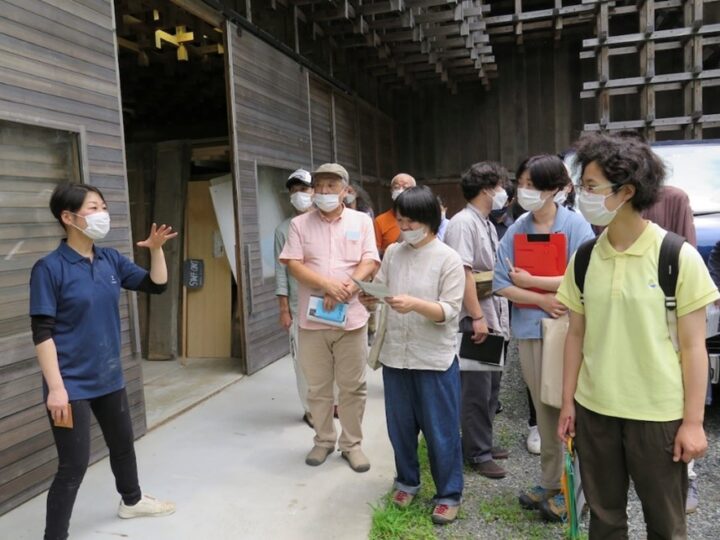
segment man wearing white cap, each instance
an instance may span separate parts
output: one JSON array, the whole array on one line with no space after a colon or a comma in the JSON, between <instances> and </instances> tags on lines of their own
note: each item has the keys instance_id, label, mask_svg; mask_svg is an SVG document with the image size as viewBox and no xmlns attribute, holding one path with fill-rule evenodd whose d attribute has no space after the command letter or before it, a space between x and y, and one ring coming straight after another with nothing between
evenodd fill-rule
<instances>
[{"instance_id":1,"label":"man wearing white cap","mask_svg":"<svg viewBox=\"0 0 720 540\"><path fill-rule=\"evenodd\" d=\"M280 324L289 333L290 351L295 371L299 397L304 410L303 420L312 428L313 424L307 400L308 390L304 375L297 362L297 333L298 285L296 280L289 274L287 266L280 263L279 257L287 239L291 220L295 217L308 211L313 207L312 198L313 194L311 173L303 169L298 169L289 176L286 183L290 196L290 201L295 210L295 215L282 222L275 230L274 245L276 285L276 296L278 300L280 313Z\"/></svg>"},{"instance_id":2,"label":"man wearing white cap","mask_svg":"<svg viewBox=\"0 0 720 540\"><path fill-rule=\"evenodd\" d=\"M345 207L342 202L348 190L349 179L347 171L339 164L323 164L313 174L314 202L319 211L305 213L292 220L286 244L279 258L299 283L298 330L298 360L308 384L308 402L316 434L313 447L306 457L306 465L317 466L322 464L338 445L343 457L355 472L366 472L371 465L362 450L362 425L367 393L365 371L367 356L367 328L368 312L358 300L358 289L351 279L366 280L376 271L379 261L372 220L365 214ZM342 431L338 441L332 416L334 382L338 388L338 413Z\"/></svg>"}]
</instances>

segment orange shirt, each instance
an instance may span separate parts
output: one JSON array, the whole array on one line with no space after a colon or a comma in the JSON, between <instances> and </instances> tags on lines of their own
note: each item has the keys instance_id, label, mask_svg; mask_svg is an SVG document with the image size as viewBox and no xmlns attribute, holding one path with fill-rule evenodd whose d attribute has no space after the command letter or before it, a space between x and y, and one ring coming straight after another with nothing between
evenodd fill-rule
<instances>
[{"instance_id":1,"label":"orange shirt","mask_svg":"<svg viewBox=\"0 0 720 540\"><path fill-rule=\"evenodd\" d=\"M398 226L395 214L393 208L375 217L374 223L376 243L380 253L384 253L389 246L394 243L397 242L400 236L400 230Z\"/></svg>"}]
</instances>

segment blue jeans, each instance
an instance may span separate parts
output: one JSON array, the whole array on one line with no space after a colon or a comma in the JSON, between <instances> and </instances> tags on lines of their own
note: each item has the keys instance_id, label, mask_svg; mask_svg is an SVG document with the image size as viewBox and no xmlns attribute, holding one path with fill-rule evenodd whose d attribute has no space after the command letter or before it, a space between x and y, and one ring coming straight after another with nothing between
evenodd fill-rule
<instances>
[{"instance_id":1,"label":"blue jeans","mask_svg":"<svg viewBox=\"0 0 720 540\"><path fill-rule=\"evenodd\" d=\"M397 475L394 487L414 495L420 490L420 471L418 457L418 435L421 430L427 443L431 473L436 486L435 503L456 506L460 504L464 482L462 448L460 434L460 405L461 397L459 364L456 358L448 370L444 371L397 369L384 366L383 373L386 415L389 437L394 450Z\"/></svg>"}]
</instances>

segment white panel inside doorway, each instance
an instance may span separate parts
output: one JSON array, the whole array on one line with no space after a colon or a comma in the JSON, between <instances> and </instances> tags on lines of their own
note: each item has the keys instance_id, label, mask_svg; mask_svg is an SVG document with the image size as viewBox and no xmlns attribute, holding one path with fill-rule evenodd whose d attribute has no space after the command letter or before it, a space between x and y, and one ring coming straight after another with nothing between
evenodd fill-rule
<instances>
[{"instance_id":1,"label":"white panel inside doorway","mask_svg":"<svg viewBox=\"0 0 720 540\"><path fill-rule=\"evenodd\" d=\"M234 213L232 182L232 176L229 174L210 180L210 191L213 205L225 249L225 253L234 278L237 284L236 256L236 235Z\"/></svg>"}]
</instances>

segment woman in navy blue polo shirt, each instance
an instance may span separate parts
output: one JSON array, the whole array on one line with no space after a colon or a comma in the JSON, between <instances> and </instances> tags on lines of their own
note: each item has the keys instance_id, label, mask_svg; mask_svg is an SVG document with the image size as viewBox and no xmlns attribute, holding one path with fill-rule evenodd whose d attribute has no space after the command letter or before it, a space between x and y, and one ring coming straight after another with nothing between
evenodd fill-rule
<instances>
[{"instance_id":1,"label":"woman in navy blue polo shirt","mask_svg":"<svg viewBox=\"0 0 720 540\"><path fill-rule=\"evenodd\" d=\"M117 514L122 518L166 515L174 512L174 504L160 501L142 493L139 486L130 412L122 371L119 302L121 288L157 294L166 289L167 271L162 245L176 236L171 227L153 225L149 237L137 244L151 251L151 269L148 273L114 249L95 246L94 242L105 237L110 229L110 219L103 194L92 185L64 184L55 188L50 201L50 210L68 234L57 249L38 261L32 269L30 284L30 312L33 337L44 380L44 393L59 459L58 471L48 493L45 540L65 540L68 536L69 522L76 496L89 462L91 411L97 419L109 449L111 466L121 498Z\"/></svg>"}]
</instances>

